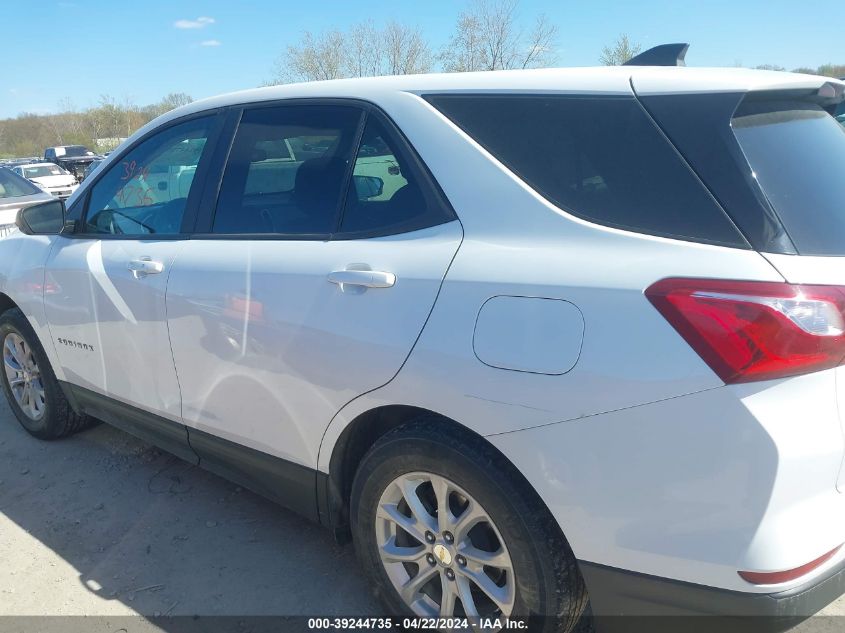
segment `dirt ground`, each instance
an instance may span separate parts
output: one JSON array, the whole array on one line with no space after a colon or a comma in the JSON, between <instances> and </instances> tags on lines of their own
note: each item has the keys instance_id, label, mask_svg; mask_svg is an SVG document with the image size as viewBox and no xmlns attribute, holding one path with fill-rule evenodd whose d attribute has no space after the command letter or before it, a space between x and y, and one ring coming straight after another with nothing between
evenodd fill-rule
<instances>
[{"instance_id":1,"label":"dirt ground","mask_svg":"<svg viewBox=\"0 0 845 633\"><path fill-rule=\"evenodd\" d=\"M79 626L79 631L162 631L157 624L120 616L373 615L382 611L361 576L352 547L337 545L327 531L243 489L105 425L61 441L49 443L34 440L23 431L0 396L0 616L98 616ZM0 630L24 629L36 619L0 617ZM845 630L841 618L825 618L825 625L814 630ZM845 599L840 599L823 613L845 615ZM43 630L77 630L63 617L61 629L45 626Z\"/></svg>"}]
</instances>

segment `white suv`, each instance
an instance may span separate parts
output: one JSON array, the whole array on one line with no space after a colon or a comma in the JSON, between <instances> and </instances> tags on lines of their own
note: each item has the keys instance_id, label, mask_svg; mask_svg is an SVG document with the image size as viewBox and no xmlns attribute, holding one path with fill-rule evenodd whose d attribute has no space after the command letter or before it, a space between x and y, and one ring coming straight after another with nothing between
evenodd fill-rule
<instances>
[{"instance_id":1,"label":"white suv","mask_svg":"<svg viewBox=\"0 0 845 633\"><path fill-rule=\"evenodd\" d=\"M4 357L3 387L19 421L34 436L53 440L102 419L353 537L361 560L392 612L422 615L535 616L538 630L568 629L589 602L594 614L810 615L845 589L845 426L840 409L845 400L845 132L829 114L843 98L845 82L812 76L738 69L632 67L429 75L324 82L254 90L193 103L154 120L111 156L65 205L56 200L20 213L19 232L0 242L0 335Z\"/></svg>"}]
</instances>

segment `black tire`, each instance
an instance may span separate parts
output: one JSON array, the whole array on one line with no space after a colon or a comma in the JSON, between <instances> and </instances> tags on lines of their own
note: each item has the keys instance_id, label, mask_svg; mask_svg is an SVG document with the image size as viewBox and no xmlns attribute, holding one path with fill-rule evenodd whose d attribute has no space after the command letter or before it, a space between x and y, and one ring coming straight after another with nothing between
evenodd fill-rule
<instances>
[{"instance_id":1,"label":"black tire","mask_svg":"<svg viewBox=\"0 0 845 633\"><path fill-rule=\"evenodd\" d=\"M429 416L393 430L378 440L364 457L356 473L351 495L351 526L357 554L379 596L393 615L412 615L412 611L404 602L390 580L380 558L375 529L377 505L386 487L399 475L420 471L445 477L461 487L483 507L500 533L513 562L516 594L512 616L528 620L530 631L551 632L570 632L578 623L587 603L587 593L574 556L559 527L542 501L520 473L494 448L471 434Z\"/></svg>"},{"instance_id":2,"label":"black tire","mask_svg":"<svg viewBox=\"0 0 845 633\"><path fill-rule=\"evenodd\" d=\"M43 416L37 420L32 419L21 409L12 393L5 367L0 372L0 381L10 407L20 423L27 432L37 438L44 440L52 440L62 438L94 425L96 421L88 416L75 413L70 406L55 376L42 346L30 324L19 308L12 308L0 314L0 351L4 348L7 337L11 332L21 337L30 348L33 357L38 366L45 395L45 407Z\"/></svg>"}]
</instances>

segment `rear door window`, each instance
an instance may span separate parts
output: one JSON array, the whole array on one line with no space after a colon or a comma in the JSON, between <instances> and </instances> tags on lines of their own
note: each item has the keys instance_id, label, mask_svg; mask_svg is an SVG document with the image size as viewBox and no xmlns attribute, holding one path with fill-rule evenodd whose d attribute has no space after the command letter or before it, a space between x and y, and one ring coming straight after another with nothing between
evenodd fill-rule
<instances>
[{"instance_id":1,"label":"rear door window","mask_svg":"<svg viewBox=\"0 0 845 633\"><path fill-rule=\"evenodd\" d=\"M845 129L820 106L803 102L746 100L737 110L732 121L732 128L761 189L780 218L799 254L845 256Z\"/></svg>"},{"instance_id":2,"label":"rear door window","mask_svg":"<svg viewBox=\"0 0 845 633\"><path fill-rule=\"evenodd\" d=\"M336 225L356 139L363 112L355 107L324 105L302 105L261 108L245 111L237 131L222 182L212 229L216 234L269 234L299 236L325 235L331 233Z\"/></svg>"},{"instance_id":3,"label":"rear door window","mask_svg":"<svg viewBox=\"0 0 845 633\"><path fill-rule=\"evenodd\" d=\"M609 96L589 97L558 95L428 95L428 100L507 167L534 189L563 210L596 223L643 233L709 243L748 248L748 244L731 221L634 98Z\"/></svg>"},{"instance_id":4,"label":"rear door window","mask_svg":"<svg viewBox=\"0 0 845 633\"><path fill-rule=\"evenodd\" d=\"M387 235L412 231L440 224L452 220L453 216L428 185L419 166L415 164L410 151L397 135L392 133L379 117L369 114L354 163L352 181L348 191L339 237L343 239L374 235Z\"/></svg>"}]
</instances>

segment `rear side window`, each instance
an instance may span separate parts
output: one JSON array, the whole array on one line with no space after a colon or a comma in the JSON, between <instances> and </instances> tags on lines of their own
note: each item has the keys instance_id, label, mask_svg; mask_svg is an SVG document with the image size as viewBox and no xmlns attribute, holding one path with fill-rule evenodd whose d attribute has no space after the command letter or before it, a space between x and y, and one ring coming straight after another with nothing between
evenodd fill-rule
<instances>
[{"instance_id":1,"label":"rear side window","mask_svg":"<svg viewBox=\"0 0 845 633\"><path fill-rule=\"evenodd\" d=\"M342 106L303 105L260 108L244 112L236 134L221 186L212 232L222 234L260 234L321 235L331 233L336 223L348 170L362 114L358 108Z\"/></svg>"},{"instance_id":2,"label":"rear side window","mask_svg":"<svg viewBox=\"0 0 845 633\"><path fill-rule=\"evenodd\" d=\"M845 256L845 129L820 106L799 102L750 100L740 105L732 121L733 131L763 192L779 216L799 254Z\"/></svg>"},{"instance_id":3,"label":"rear side window","mask_svg":"<svg viewBox=\"0 0 845 633\"><path fill-rule=\"evenodd\" d=\"M554 204L575 215L600 224L655 235L747 248L747 243L730 220L635 100L627 97L589 97L546 95L429 95L427 99L519 177Z\"/></svg>"},{"instance_id":4,"label":"rear side window","mask_svg":"<svg viewBox=\"0 0 845 633\"><path fill-rule=\"evenodd\" d=\"M443 223L452 218L423 182L419 170L413 168L413 160L400 141L391 133L377 116L369 115L358 149L353 168L352 182L349 187L340 230L342 238L346 239L364 234L392 234L406 232Z\"/></svg>"}]
</instances>

